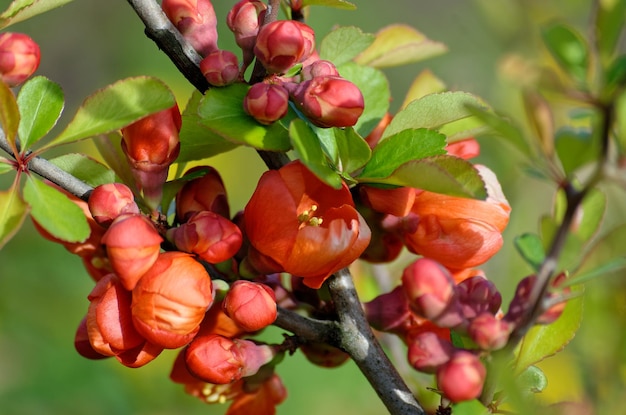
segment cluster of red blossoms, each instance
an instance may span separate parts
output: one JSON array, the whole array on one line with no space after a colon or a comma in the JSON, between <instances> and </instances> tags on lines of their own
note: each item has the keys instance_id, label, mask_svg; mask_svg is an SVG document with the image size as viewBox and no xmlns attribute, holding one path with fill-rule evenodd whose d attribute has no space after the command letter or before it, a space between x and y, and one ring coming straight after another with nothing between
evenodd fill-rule
<instances>
[{"instance_id":1,"label":"cluster of red blossoms","mask_svg":"<svg viewBox=\"0 0 626 415\"><path fill-rule=\"evenodd\" d=\"M228 13L227 24L242 52L243 60L241 66L234 52L217 48L217 20L210 0L163 0L162 7L167 16L203 58L200 64L201 71L212 86L225 86L244 79L244 73L255 58L264 70L264 78L251 86L243 102L244 110L262 124L270 124L284 117L287 113L290 100L314 124L321 127L346 127L354 125L364 110L364 100L359 88L351 82L341 77L333 63L319 58L315 48L315 34L312 28L302 22L291 20L279 20L263 25L267 7L261 0L240 0ZM294 67L302 69L297 72L291 72Z\"/></svg>"}]
</instances>

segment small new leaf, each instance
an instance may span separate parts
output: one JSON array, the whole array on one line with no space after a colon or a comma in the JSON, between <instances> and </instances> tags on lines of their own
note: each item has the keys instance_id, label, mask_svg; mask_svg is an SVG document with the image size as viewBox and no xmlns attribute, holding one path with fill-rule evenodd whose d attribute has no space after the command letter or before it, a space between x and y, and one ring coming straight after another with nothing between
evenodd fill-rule
<instances>
[{"instance_id":1,"label":"small new leaf","mask_svg":"<svg viewBox=\"0 0 626 415\"><path fill-rule=\"evenodd\" d=\"M12 186L6 191L0 191L0 249L10 240L21 227L25 218L29 211L29 207L20 196L18 190L18 183L14 182Z\"/></svg>"},{"instance_id":2,"label":"small new leaf","mask_svg":"<svg viewBox=\"0 0 626 415\"><path fill-rule=\"evenodd\" d=\"M538 235L530 233L527 233L516 237L514 241L516 248L524 260L532 267L534 271L537 271L540 267L545 258L545 254L542 241Z\"/></svg>"},{"instance_id":3,"label":"small new leaf","mask_svg":"<svg viewBox=\"0 0 626 415\"><path fill-rule=\"evenodd\" d=\"M20 22L68 3L73 0L14 0L2 14L0 14L0 29L10 26L12 24Z\"/></svg>"},{"instance_id":4,"label":"small new leaf","mask_svg":"<svg viewBox=\"0 0 626 415\"><path fill-rule=\"evenodd\" d=\"M26 82L21 88L17 98L17 102L21 117L18 129L18 134L20 139L21 151L25 151L42 138L55 126L61 114L64 107L64 95L61 87L57 84L42 76L37 76Z\"/></svg>"},{"instance_id":5,"label":"small new leaf","mask_svg":"<svg viewBox=\"0 0 626 415\"><path fill-rule=\"evenodd\" d=\"M103 184L112 183L116 181L116 177L114 171L105 166L94 159L83 154L75 153L70 153L48 160L53 164L94 188Z\"/></svg>"},{"instance_id":6,"label":"small new leaf","mask_svg":"<svg viewBox=\"0 0 626 415\"><path fill-rule=\"evenodd\" d=\"M0 82L0 128L4 131L4 135L14 153L17 151L16 140L20 118L19 111L15 97L12 91L4 82Z\"/></svg>"},{"instance_id":7,"label":"small new leaf","mask_svg":"<svg viewBox=\"0 0 626 415\"><path fill-rule=\"evenodd\" d=\"M351 60L364 50L371 45L375 38L374 34L369 34L363 33L358 27L341 27L334 30L324 37L320 45L320 58L326 60L333 62L337 67Z\"/></svg>"}]
</instances>

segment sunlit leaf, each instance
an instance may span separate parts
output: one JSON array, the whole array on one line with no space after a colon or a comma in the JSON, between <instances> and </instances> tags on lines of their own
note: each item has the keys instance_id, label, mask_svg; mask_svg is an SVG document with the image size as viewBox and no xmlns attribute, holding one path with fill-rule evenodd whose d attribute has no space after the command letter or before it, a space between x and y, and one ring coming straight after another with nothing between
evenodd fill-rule
<instances>
[{"instance_id":1,"label":"sunlit leaf","mask_svg":"<svg viewBox=\"0 0 626 415\"><path fill-rule=\"evenodd\" d=\"M355 59L356 63L380 68L396 66L424 60L441 54L447 51L447 47L443 44L429 39L422 33L407 25L400 24L396 24L385 27L377 33L375 41Z\"/></svg>"},{"instance_id":2,"label":"sunlit leaf","mask_svg":"<svg viewBox=\"0 0 626 415\"><path fill-rule=\"evenodd\" d=\"M401 108L405 108L409 103L415 100L431 94L444 92L446 90L446 86L444 82L433 74L432 70L425 69L414 79L405 97Z\"/></svg>"},{"instance_id":3,"label":"sunlit leaf","mask_svg":"<svg viewBox=\"0 0 626 415\"><path fill-rule=\"evenodd\" d=\"M371 157L372 152L366 141L351 128L340 129L338 128L333 128L335 138L338 150L338 156L339 160L338 167L340 171L347 173L351 173L364 166Z\"/></svg>"},{"instance_id":4,"label":"sunlit leaf","mask_svg":"<svg viewBox=\"0 0 626 415\"><path fill-rule=\"evenodd\" d=\"M446 92L437 94L431 94L412 102L404 109L398 112L383 133L383 138L389 136L406 129L428 128L437 130L446 124L468 117L472 115L468 107L474 107L485 108L486 106L480 99L466 92Z\"/></svg>"},{"instance_id":5,"label":"sunlit leaf","mask_svg":"<svg viewBox=\"0 0 626 415\"><path fill-rule=\"evenodd\" d=\"M70 153L48 160L53 164L89 185L95 187L103 184L115 182L116 177L115 172L97 161L83 154L75 153Z\"/></svg>"},{"instance_id":6,"label":"sunlit leaf","mask_svg":"<svg viewBox=\"0 0 626 415\"><path fill-rule=\"evenodd\" d=\"M437 193L461 197L465 197L484 200L487 196L485 185L478 172L470 162L453 156L445 155L438 155L410 161L402 165L386 178L372 178L358 177L358 182L396 185L417 188Z\"/></svg>"},{"instance_id":7,"label":"sunlit leaf","mask_svg":"<svg viewBox=\"0 0 626 415\"><path fill-rule=\"evenodd\" d=\"M446 143L445 136L434 131L426 129L406 129L398 133L388 137L383 140L375 147L371 158L360 175L360 180L365 180L369 178L382 178L389 177L399 166L413 160L418 160L430 156L446 154L445 147Z\"/></svg>"},{"instance_id":8,"label":"sunlit leaf","mask_svg":"<svg viewBox=\"0 0 626 415\"><path fill-rule=\"evenodd\" d=\"M556 61L560 64L563 69L579 82L584 83L586 79L589 62L589 55L588 48L583 36L573 28L567 25L559 23L554 23L542 29L542 35L544 42Z\"/></svg>"},{"instance_id":9,"label":"sunlit leaf","mask_svg":"<svg viewBox=\"0 0 626 415\"><path fill-rule=\"evenodd\" d=\"M538 235L529 233L527 233L514 238L515 246L522 257L535 271L537 271L545 259L545 253L542 241Z\"/></svg>"},{"instance_id":10,"label":"sunlit leaf","mask_svg":"<svg viewBox=\"0 0 626 415\"><path fill-rule=\"evenodd\" d=\"M13 171L16 169L15 168L10 162L7 158L0 157L0 174L9 173L7 172Z\"/></svg>"},{"instance_id":11,"label":"sunlit leaf","mask_svg":"<svg viewBox=\"0 0 626 415\"><path fill-rule=\"evenodd\" d=\"M0 29L15 23L20 22L68 3L73 0L14 0L0 16Z\"/></svg>"},{"instance_id":12,"label":"sunlit leaf","mask_svg":"<svg viewBox=\"0 0 626 415\"><path fill-rule=\"evenodd\" d=\"M12 186L6 191L0 191L0 249L10 240L21 227L25 218L29 211L29 207L22 199L18 191L18 183L14 182Z\"/></svg>"},{"instance_id":13,"label":"sunlit leaf","mask_svg":"<svg viewBox=\"0 0 626 415\"><path fill-rule=\"evenodd\" d=\"M16 150L16 139L20 117L16 99L12 91L4 82L0 82L0 125L8 142L15 153Z\"/></svg>"},{"instance_id":14,"label":"sunlit leaf","mask_svg":"<svg viewBox=\"0 0 626 415\"><path fill-rule=\"evenodd\" d=\"M517 351L517 355L515 367L515 372L520 373L529 367L560 351L572 340L580 325L582 318L583 302L581 297L577 297L569 300L561 316L553 323L546 325L538 325L531 328L522 341Z\"/></svg>"},{"instance_id":15,"label":"sunlit leaf","mask_svg":"<svg viewBox=\"0 0 626 415\"><path fill-rule=\"evenodd\" d=\"M236 148L238 144L232 142L215 133L200 123L200 117L198 114L198 106L203 95L198 91L194 91L185 109L182 114L182 127L179 136L181 147L177 162L183 162L204 159Z\"/></svg>"},{"instance_id":16,"label":"sunlit leaf","mask_svg":"<svg viewBox=\"0 0 626 415\"><path fill-rule=\"evenodd\" d=\"M64 107L64 96L61 87L57 84L42 76L38 76L29 80L21 87L17 98L17 102L21 117L18 130L22 151L26 150L47 134L56 124L61 114Z\"/></svg>"},{"instance_id":17,"label":"sunlit leaf","mask_svg":"<svg viewBox=\"0 0 626 415\"><path fill-rule=\"evenodd\" d=\"M316 176L329 185L337 189L342 186L342 180L338 173L329 166L328 161L321 147L318 137L305 121L298 119L294 119L290 125L289 132L294 149L298 154L300 159Z\"/></svg>"},{"instance_id":18,"label":"sunlit leaf","mask_svg":"<svg viewBox=\"0 0 626 415\"><path fill-rule=\"evenodd\" d=\"M291 147L288 131L280 122L275 122L269 126L261 125L244 111L242 103L249 87L244 84L234 84L227 87L210 89L199 104L198 113L200 117L199 122L211 131L227 140L237 144L244 144L258 149L270 151L288 151Z\"/></svg>"},{"instance_id":19,"label":"sunlit leaf","mask_svg":"<svg viewBox=\"0 0 626 415\"><path fill-rule=\"evenodd\" d=\"M367 34L362 32L358 27L341 27L334 30L324 37L320 45L319 58L333 62L337 67L349 61L371 45L375 38L374 34Z\"/></svg>"},{"instance_id":20,"label":"sunlit leaf","mask_svg":"<svg viewBox=\"0 0 626 415\"><path fill-rule=\"evenodd\" d=\"M47 185L40 180L30 175L26 181L23 192L25 201L31 206L31 215L38 224L53 236L59 239L70 242L83 242L90 235L90 229L85 216L83 210L57 189Z\"/></svg>"},{"instance_id":21,"label":"sunlit leaf","mask_svg":"<svg viewBox=\"0 0 626 415\"><path fill-rule=\"evenodd\" d=\"M172 107L176 102L173 94L163 82L155 78L149 77L136 77L122 80L97 91L86 99L78 110L70 123L58 136L44 147L50 147L104 134L120 129L146 116Z\"/></svg>"},{"instance_id":22,"label":"sunlit leaf","mask_svg":"<svg viewBox=\"0 0 626 415\"><path fill-rule=\"evenodd\" d=\"M323 6L340 9L349 10L354 10L358 7L354 4L345 0L302 0L302 6Z\"/></svg>"}]
</instances>

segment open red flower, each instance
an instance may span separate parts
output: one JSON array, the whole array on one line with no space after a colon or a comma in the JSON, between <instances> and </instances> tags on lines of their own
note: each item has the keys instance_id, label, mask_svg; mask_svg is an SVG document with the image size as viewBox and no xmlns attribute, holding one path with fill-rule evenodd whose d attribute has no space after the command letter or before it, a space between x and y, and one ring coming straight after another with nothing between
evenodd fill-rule
<instances>
[{"instance_id":1,"label":"open red flower","mask_svg":"<svg viewBox=\"0 0 626 415\"><path fill-rule=\"evenodd\" d=\"M370 242L370 231L361 215L356 211L349 189L345 184L339 189L334 189L320 180L297 160L279 169L264 173L244 211L245 231L250 243L249 260L258 271L264 273L285 272L304 278L304 283L311 288L319 288L331 274L349 265L361 255Z\"/></svg>"}]
</instances>

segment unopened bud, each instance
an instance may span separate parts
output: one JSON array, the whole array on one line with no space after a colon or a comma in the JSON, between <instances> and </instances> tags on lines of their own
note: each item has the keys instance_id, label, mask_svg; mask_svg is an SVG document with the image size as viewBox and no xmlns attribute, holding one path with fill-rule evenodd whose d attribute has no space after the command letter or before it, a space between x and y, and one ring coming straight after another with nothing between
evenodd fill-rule
<instances>
[{"instance_id":1,"label":"unopened bud","mask_svg":"<svg viewBox=\"0 0 626 415\"><path fill-rule=\"evenodd\" d=\"M314 78L320 76L339 76L339 73L336 67L332 62L325 60L317 60L312 63L304 67L301 72L300 76L302 81L312 80Z\"/></svg>"},{"instance_id":2,"label":"unopened bud","mask_svg":"<svg viewBox=\"0 0 626 415\"><path fill-rule=\"evenodd\" d=\"M481 314L486 312L494 315L499 311L502 301L501 295L494 284L489 280L482 276L474 276L461 281L456 287L457 295L462 308L462 311L465 318L472 319Z\"/></svg>"},{"instance_id":3,"label":"unopened bud","mask_svg":"<svg viewBox=\"0 0 626 415\"><path fill-rule=\"evenodd\" d=\"M300 349L307 359L310 362L318 366L328 368L334 368L340 366L349 359L349 355L343 351L337 348L324 343L306 343L300 346Z\"/></svg>"},{"instance_id":4,"label":"unopened bud","mask_svg":"<svg viewBox=\"0 0 626 415\"><path fill-rule=\"evenodd\" d=\"M217 41L218 37L217 26L217 19L214 9L210 0L163 0L162 4L162 8L168 18L200 55L205 56L217 49Z\"/></svg>"},{"instance_id":5,"label":"unopened bud","mask_svg":"<svg viewBox=\"0 0 626 415\"><path fill-rule=\"evenodd\" d=\"M415 261L404 270L402 277L402 285L409 301L410 308L419 315L428 319L435 319L444 313L452 302L455 294L454 282L448 270L435 261L427 258L422 258Z\"/></svg>"},{"instance_id":6,"label":"unopened bud","mask_svg":"<svg viewBox=\"0 0 626 415\"><path fill-rule=\"evenodd\" d=\"M500 349L506 345L509 336L514 327L511 323L505 320L496 318L493 314L485 312L470 321L468 329L468 333L472 340L483 350L496 350Z\"/></svg>"},{"instance_id":7,"label":"unopened bud","mask_svg":"<svg viewBox=\"0 0 626 415\"><path fill-rule=\"evenodd\" d=\"M246 112L261 124L268 125L280 119L286 115L288 110L289 95L286 89L277 84L257 83L250 87L243 101L243 107Z\"/></svg>"},{"instance_id":8,"label":"unopened bud","mask_svg":"<svg viewBox=\"0 0 626 415\"><path fill-rule=\"evenodd\" d=\"M150 269L157 259L160 251L160 245L163 240L150 220L141 214L128 213L118 216L112 223L100 241L105 245L109 263L119 277L122 284L127 290L132 290L142 275Z\"/></svg>"},{"instance_id":9,"label":"unopened bud","mask_svg":"<svg viewBox=\"0 0 626 415\"><path fill-rule=\"evenodd\" d=\"M38 68L40 61L40 49L37 43L33 39L26 35L21 33L5 32L0 35L0 80L4 82L11 87L18 86L28 79Z\"/></svg>"},{"instance_id":10,"label":"unopened bud","mask_svg":"<svg viewBox=\"0 0 626 415\"><path fill-rule=\"evenodd\" d=\"M336 76L318 76L309 81L302 82L291 97L295 103L307 118L316 126L325 128L332 127L347 127L355 125L364 110L364 101L362 93L356 85L346 79Z\"/></svg>"},{"instance_id":11,"label":"unopened bud","mask_svg":"<svg viewBox=\"0 0 626 415\"><path fill-rule=\"evenodd\" d=\"M291 20L278 20L263 26L258 33L254 50L255 55L266 69L269 73L284 73L295 64L304 60L309 57L315 48L314 31L306 24Z\"/></svg>"},{"instance_id":12,"label":"unopened bud","mask_svg":"<svg viewBox=\"0 0 626 415\"><path fill-rule=\"evenodd\" d=\"M236 81L239 75L239 69L237 56L232 52L225 50L217 50L207 55L200 63L200 70L211 85L219 87L228 85Z\"/></svg>"},{"instance_id":13,"label":"unopened bud","mask_svg":"<svg viewBox=\"0 0 626 415\"><path fill-rule=\"evenodd\" d=\"M134 200L134 196L131 190L125 185L121 183L109 183L103 185L97 186L90 194L88 203L89 209L95 221L105 227L110 226L114 219L124 213L139 213L139 209Z\"/></svg>"},{"instance_id":14,"label":"unopened bud","mask_svg":"<svg viewBox=\"0 0 626 415\"><path fill-rule=\"evenodd\" d=\"M106 358L111 356L102 354L96 351L92 346L89 340L88 331L86 321L87 317L84 317L78 325L77 330L75 334L74 345L77 352L82 356L88 359L97 360Z\"/></svg>"},{"instance_id":15,"label":"unopened bud","mask_svg":"<svg viewBox=\"0 0 626 415\"><path fill-rule=\"evenodd\" d=\"M222 179L219 173L215 168L208 166L200 166L188 170L183 177L200 174L201 176L186 182L176 195L176 216L178 221L182 223L187 221L193 213L203 211L211 211L226 218L230 218L230 211L225 187Z\"/></svg>"},{"instance_id":16,"label":"unopened bud","mask_svg":"<svg viewBox=\"0 0 626 415\"><path fill-rule=\"evenodd\" d=\"M432 331L425 331L411 338L408 349L408 362L417 370L426 373L435 373L440 366L449 361L455 350L451 342L442 338Z\"/></svg>"},{"instance_id":17,"label":"unopened bud","mask_svg":"<svg viewBox=\"0 0 626 415\"><path fill-rule=\"evenodd\" d=\"M243 55L243 70L248 67L254 58L254 48L258 31L266 12L267 7L264 2L257 0L241 0L234 5L227 15L227 25L234 34L237 45L242 49Z\"/></svg>"},{"instance_id":18,"label":"unopened bud","mask_svg":"<svg viewBox=\"0 0 626 415\"><path fill-rule=\"evenodd\" d=\"M446 398L455 403L477 398L481 394L486 374L486 369L477 356L467 351L461 350L454 353L450 360L439 368L436 375L438 388L441 390Z\"/></svg>"},{"instance_id":19,"label":"unopened bud","mask_svg":"<svg viewBox=\"0 0 626 415\"><path fill-rule=\"evenodd\" d=\"M249 332L258 331L273 323L276 319L277 313L276 301L274 292L267 286L261 283L242 280L238 280L232 284L223 302L223 307L227 315L234 320L237 325Z\"/></svg>"},{"instance_id":20,"label":"unopened bud","mask_svg":"<svg viewBox=\"0 0 626 415\"><path fill-rule=\"evenodd\" d=\"M382 294L370 301L364 304L366 317L371 326L377 330L398 333L404 333L404 328L410 317L410 313L408 301L402 286L398 286L389 293Z\"/></svg>"}]
</instances>

